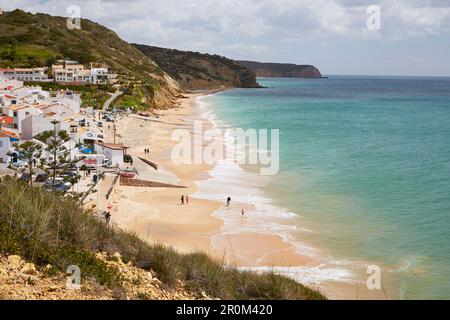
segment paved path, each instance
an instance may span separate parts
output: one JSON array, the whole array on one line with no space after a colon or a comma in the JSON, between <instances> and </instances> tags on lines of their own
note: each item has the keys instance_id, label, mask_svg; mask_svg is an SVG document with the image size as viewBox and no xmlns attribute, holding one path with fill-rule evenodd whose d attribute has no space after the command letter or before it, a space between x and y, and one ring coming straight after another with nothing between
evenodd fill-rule
<instances>
[{"instance_id":1,"label":"paved path","mask_svg":"<svg viewBox=\"0 0 450 320\"><path fill-rule=\"evenodd\" d=\"M143 180L158 182L176 185L178 184L179 180L172 172L166 171L162 168L160 170L156 170L152 167L143 161L139 159L136 155L132 155L133 159L133 166L129 166L135 168L139 173L136 178Z\"/></svg>"},{"instance_id":2,"label":"paved path","mask_svg":"<svg viewBox=\"0 0 450 320\"><path fill-rule=\"evenodd\" d=\"M103 111L106 111L109 107L112 102L119 96L124 92L118 91L117 91L113 93L108 93L110 94L110 98L107 99L109 100L106 100L103 106Z\"/></svg>"}]
</instances>

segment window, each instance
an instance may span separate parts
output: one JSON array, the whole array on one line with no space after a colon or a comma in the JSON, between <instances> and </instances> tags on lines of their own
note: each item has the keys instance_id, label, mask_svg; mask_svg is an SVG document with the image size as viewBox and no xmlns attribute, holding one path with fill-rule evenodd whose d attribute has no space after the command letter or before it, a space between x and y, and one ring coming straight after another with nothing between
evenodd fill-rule
<instances>
[{"instance_id":1,"label":"window","mask_svg":"<svg viewBox=\"0 0 450 320\"><path fill-rule=\"evenodd\" d=\"M0 140L0 148L4 147L3 146L3 141ZM2 162L1 160L0 162Z\"/></svg>"}]
</instances>

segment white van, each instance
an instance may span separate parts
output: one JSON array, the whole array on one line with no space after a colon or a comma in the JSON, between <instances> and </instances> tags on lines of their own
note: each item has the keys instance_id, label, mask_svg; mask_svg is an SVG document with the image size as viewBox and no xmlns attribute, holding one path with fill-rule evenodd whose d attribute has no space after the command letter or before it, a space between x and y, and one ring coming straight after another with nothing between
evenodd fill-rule
<instances>
[{"instance_id":1,"label":"white van","mask_svg":"<svg viewBox=\"0 0 450 320\"><path fill-rule=\"evenodd\" d=\"M111 166L111 162L105 155L101 154L93 154L91 155L86 155L85 157L80 163L90 168L94 168L99 166L102 167L106 167Z\"/></svg>"}]
</instances>

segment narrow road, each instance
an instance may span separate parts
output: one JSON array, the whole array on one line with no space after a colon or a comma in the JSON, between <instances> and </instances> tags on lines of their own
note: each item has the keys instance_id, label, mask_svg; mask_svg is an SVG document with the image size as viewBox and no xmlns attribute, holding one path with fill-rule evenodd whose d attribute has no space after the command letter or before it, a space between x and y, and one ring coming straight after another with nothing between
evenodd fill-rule
<instances>
[{"instance_id":1,"label":"narrow road","mask_svg":"<svg viewBox=\"0 0 450 320\"><path fill-rule=\"evenodd\" d=\"M103 106L103 111L106 111L109 107L112 102L119 96L124 92L118 91L117 91L113 93L108 93L110 94L110 98L107 99L109 100L106 100Z\"/></svg>"}]
</instances>

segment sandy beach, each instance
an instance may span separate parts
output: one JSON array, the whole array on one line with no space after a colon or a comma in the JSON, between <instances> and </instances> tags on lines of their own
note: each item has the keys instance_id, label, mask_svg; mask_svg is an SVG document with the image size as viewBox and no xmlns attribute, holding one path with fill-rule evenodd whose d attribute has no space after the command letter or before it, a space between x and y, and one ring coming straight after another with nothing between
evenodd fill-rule
<instances>
[{"instance_id":1,"label":"sandy beach","mask_svg":"<svg viewBox=\"0 0 450 320\"><path fill-rule=\"evenodd\" d=\"M171 136L174 129L182 128L193 132L193 120L202 120L206 128L213 125L204 119L204 115L199 111L196 100L203 94L190 94L180 100L179 106L170 110L161 111L158 119L130 115L123 118L117 123L117 139L131 149L127 150L135 159L139 157L154 161L158 166L158 170L142 168L142 162L134 163L135 168L140 172L139 178L178 185L185 188L159 188L116 186L108 202L112 208L112 222L118 227L134 232L143 239L153 243L160 243L172 246L181 252L190 252L201 251L229 265L245 268L260 268L266 270L281 268L322 269L327 272L334 272L326 268L322 259L326 255L321 248L315 247L315 255L305 254L293 243L273 233L245 231L233 233L234 227L226 226L218 213L225 214L236 223L239 229L246 230L245 226L250 223L254 216L241 216L241 209L250 212L256 211L251 204L233 201L230 208L225 208L226 198L221 202L197 197L198 184L211 178L208 172L215 167L206 164L176 165L171 161L170 153L177 141L172 141ZM331 298L384 298L383 294L362 289L355 294L355 284L329 281L326 286L318 282L311 281L306 284L323 292ZM277 222L288 225L296 223L294 218L284 218ZM189 197L189 203L181 205L181 195ZM146 148L150 150L149 154L143 153Z\"/></svg>"},{"instance_id":2,"label":"sandy beach","mask_svg":"<svg viewBox=\"0 0 450 320\"><path fill-rule=\"evenodd\" d=\"M196 98L203 94L191 94L185 99L180 99L181 107L159 113L161 118L150 120L132 116L123 118L118 125L117 133L122 143L130 148L128 152L135 157L146 158L158 164L158 171L151 178L152 180L175 184L186 187L185 189L128 187L122 185L114 195L115 206L112 221L122 228L133 231L146 240L171 245L184 252L204 251L215 257L221 258L225 257L228 263L241 267L257 266L302 265L312 262L307 257L295 254L295 249L277 236L254 233L227 234L221 231L223 223L220 219L213 217L213 213L224 206L226 198L223 203L192 197L198 189L196 182L209 178L208 171L214 167L206 164L176 165L171 162L170 153L176 142L171 140L171 135L174 129L181 128L192 130L191 124L193 120L203 120L205 129L211 126L202 116L195 107ZM239 216L241 207L250 212L249 205L232 203L229 209L230 213ZM189 204L181 205L181 195L190 197ZM149 156L144 153L145 147L150 149ZM214 248L211 240L214 236Z\"/></svg>"}]
</instances>

